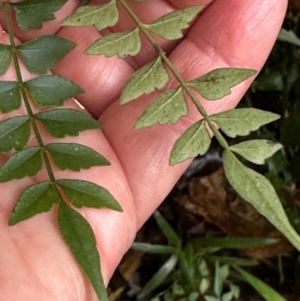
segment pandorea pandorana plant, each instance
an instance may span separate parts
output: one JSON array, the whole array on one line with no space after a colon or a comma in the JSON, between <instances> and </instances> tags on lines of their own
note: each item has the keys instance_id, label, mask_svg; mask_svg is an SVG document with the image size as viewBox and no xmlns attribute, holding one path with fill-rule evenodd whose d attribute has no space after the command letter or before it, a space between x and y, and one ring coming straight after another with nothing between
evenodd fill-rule
<instances>
[{"instance_id":1,"label":"pandorea pandorana plant","mask_svg":"<svg viewBox=\"0 0 300 301\"><path fill-rule=\"evenodd\" d=\"M55 67L55 63L60 60L75 47L74 43L58 36L50 35L42 36L22 44L15 45L12 18L14 10L17 26L25 32L30 28L41 28L43 22L55 19L54 12L61 8L68 0L27 0L16 3L5 2L0 7L5 12L9 38L9 44L0 44L0 72L3 76L11 65L15 70L16 80L0 81L0 110L4 115L25 108L25 112L14 117L9 117L0 122L0 151L7 154L7 159L0 168L0 183L35 176L42 170L46 171L47 179L26 188L19 197L9 220L11 226L44 212L48 211L54 206L58 207L58 224L62 235L79 265L87 276L99 299L108 300L100 269L100 260L93 231L86 220L74 209L83 207L104 208L121 211L121 207L112 195L105 188L88 181L57 177L53 169L77 171L97 166L106 166L110 164L103 156L87 146L75 143L64 142L46 143L43 135L45 131L57 140L70 136L76 136L82 131L99 129L99 123L82 111L63 108L63 102L84 92L77 84L61 76L51 75L47 72ZM137 55L142 49L141 36L143 34L157 52L157 57L142 67L129 79L121 94L121 104L125 104L136 99L144 94L150 94L156 89L163 89L169 81L168 71L177 79L178 85L165 91L148 106L136 123L136 128L142 128L158 124L163 125L169 122L175 124L188 113L188 109L186 96L188 96L199 111L199 120L187 129L178 139L174 145L170 158L170 165L174 165L199 154L204 155L212 141L209 132L213 133L224 148L224 168L230 182L240 195L250 202L280 230L284 233L295 246L300 249L299 237L290 225L274 189L266 178L243 165L236 154L251 162L261 164L282 146L265 140L251 140L230 147L222 133L230 137L246 135L263 125L279 118L276 114L253 109L237 109L209 116L198 99L199 95L208 100L215 101L231 93L231 88L254 75L254 70L226 68L214 70L190 81L186 81L156 42L155 35L168 40L180 39L183 35L182 30L187 29L204 8L203 6L194 6L172 12L149 23L141 21L125 0L112 0L103 5L85 5L80 7L62 23L66 26L93 26L100 31L117 23L119 19L119 6L123 8L137 25L132 31L109 33L86 48L85 54L125 57ZM34 75L33 79L25 80L22 75L20 64L24 64L28 71ZM37 141L33 146L30 140L32 136ZM89 0L81 3L88 4Z\"/></svg>"}]
</instances>

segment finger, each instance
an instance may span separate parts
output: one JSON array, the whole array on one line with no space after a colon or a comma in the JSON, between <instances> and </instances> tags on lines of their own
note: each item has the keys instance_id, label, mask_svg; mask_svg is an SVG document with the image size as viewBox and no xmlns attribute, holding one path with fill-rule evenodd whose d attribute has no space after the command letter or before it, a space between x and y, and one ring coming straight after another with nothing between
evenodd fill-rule
<instances>
[{"instance_id":1,"label":"finger","mask_svg":"<svg viewBox=\"0 0 300 301\"><path fill-rule=\"evenodd\" d=\"M256 0L251 2L230 0L216 0L207 8L187 37L171 54L170 59L176 67L187 80L194 78L213 69L223 67L249 68L259 70L264 63L275 41L284 16L287 3L283 0ZM148 96L121 107L116 103L107 110L101 118L104 128L104 133L117 153L129 181L136 203L138 214L138 224L142 225L164 197L168 193L189 163L185 162L175 167L169 167L168 162L172 145L182 132L200 116L191 104L189 116L182 119L177 125L157 126L140 130L134 130L133 125L146 106L154 97ZM229 96L220 101L210 102L199 99L209 114L229 109L235 106L247 89L252 80L248 80L233 89L233 93Z\"/></svg>"}]
</instances>

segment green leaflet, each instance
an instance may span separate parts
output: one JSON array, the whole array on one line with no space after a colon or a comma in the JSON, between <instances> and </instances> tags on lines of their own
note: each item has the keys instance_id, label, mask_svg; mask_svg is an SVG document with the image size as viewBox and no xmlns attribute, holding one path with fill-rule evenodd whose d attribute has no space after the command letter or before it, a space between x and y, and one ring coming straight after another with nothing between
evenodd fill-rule
<instances>
[{"instance_id":1,"label":"green leaflet","mask_svg":"<svg viewBox=\"0 0 300 301\"><path fill-rule=\"evenodd\" d=\"M120 33L115 33L109 34L97 40L84 51L84 53L92 55L105 55L106 57L110 57L116 54L119 58L123 58L129 55L134 56L140 52L141 48L141 40L139 34L139 29L137 28L133 30Z\"/></svg>"},{"instance_id":2,"label":"green leaflet","mask_svg":"<svg viewBox=\"0 0 300 301\"><path fill-rule=\"evenodd\" d=\"M240 155L249 161L256 164L265 164L265 159L269 158L270 157L280 149L283 147L280 143L276 143L272 141L263 139L255 139L253 140L247 141L237 144L230 146L230 149L234 152Z\"/></svg>"},{"instance_id":3,"label":"green leaflet","mask_svg":"<svg viewBox=\"0 0 300 301\"><path fill-rule=\"evenodd\" d=\"M146 109L141 117L137 121L134 128L141 128L145 127L150 126L157 123L162 125L171 122L172 124L176 124L180 118L188 114L188 108L183 95L182 87L170 90L164 93L155 99Z\"/></svg>"},{"instance_id":4,"label":"green leaflet","mask_svg":"<svg viewBox=\"0 0 300 301\"><path fill-rule=\"evenodd\" d=\"M42 28L42 22L44 21L55 20L54 12L60 9L68 0L26 0L18 3L10 3L14 7L16 18L17 24L23 31L27 31L30 27L38 29Z\"/></svg>"},{"instance_id":5,"label":"green leaflet","mask_svg":"<svg viewBox=\"0 0 300 301\"><path fill-rule=\"evenodd\" d=\"M12 55L11 46L9 45L0 44L0 75L2 75L6 73L10 64Z\"/></svg>"},{"instance_id":6,"label":"green leaflet","mask_svg":"<svg viewBox=\"0 0 300 301\"><path fill-rule=\"evenodd\" d=\"M88 222L77 212L63 202L60 202L58 216L59 227L64 240L69 247L72 254L90 281L100 301L109 301L104 284L101 272L100 260L95 237L92 229Z\"/></svg>"},{"instance_id":7,"label":"green leaflet","mask_svg":"<svg viewBox=\"0 0 300 301\"><path fill-rule=\"evenodd\" d=\"M172 166L184 161L187 159L192 158L198 155L204 155L207 151L211 143L211 138L206 128L206 124L204 120L200 120L191 126L179 137L175 143L171 152L170 161L170 165Z\"/></svg>"},{"instance_id":8,"label":"green leaflet","mask_svg":"<svg viewBox=\"0 0 300 301\"><path fill-rule=\"evenodd\" d=\"M84 92L80 87L71 81L64 78L64 77L53 75L44 75L25 82L24 84L26 88L29 92L34 102L40 107L54 106L58 106L62 105L64 101Z\"/></svg>"},{"instance_id":9,"label":"green leaflet","mask_svg":"<svg viewBox=\"0 0 300 301\"><path fill-rule=\"evenodd\" d=\"M17 48L28 70L32 73L43 74L47 73L47 69L53 69L57 66L55 63L63 58L69 51L75 47L75 43L67 40L61 37L52 35L46 35L37 38L26 43L18 45Z\"/></svg>"},{"instance_id":10,"label":"green leaflet","mask_svg":"<svg viewBox=\"0 0 300 301\"><path fill-rule=\"evenodd\" d=\"M221 69L216 69L192 81L188 82L188 85L193 88L203 97L208 100L217 100L223 98L231 93L231 88L235 86L256 74L256 70L245 69L223 68L219 68Z\"/></svg>"},{"instance_id":11,"label":"green leaflet","mask_svg":"<svg viewBox=\"0 0 300 301\"><path fill-rule=\"evenodd\" d=\"M182 10L176 10L154 21L150 24L143 25L152 32L157 35L165 39L169 40L180 39L183 35L181 30L188 28L190 23L199 13L204 7L205 6L201 5L197 6L192 6Z\"/></svg>"},{"instance_id":12,"label":"green leaflet","mask_svg":"<svg viewBox=\"0 0 300 301\"><path fill-rule=\"evenodd\" d=\"M56 165L62 170L69 169L74 171L78 171L81 169L88 169L93 166L105 166L110 164L104 157L92 149L83 145L74 143L53 143L45 146L45 147L51 154Z\"/></svg>"},{"instance_id":13,"label":"green leaflet","mask_svg":"<svg viewBox=\"0 0 300 301\"><path fill-rule=\"evenodd\" d=\"M10 217L9 221L9 225L14 225L20 222L30 218L40 213L47 212L52 208L53 204L58 203L61 198L59 193L55 185L49 181L33 185L24 190L17 202Z\"/></svg>"},{"instance_id":14,"label":"green leaflet","mask_svg":"<svg viewBox=\"0 0 300 301\"><path fill-rule=\"evenodd\" d=\"M12 150L13 148L18 151L24 148L28 141L30 137L30 122L28 116L21 116L17 117L14 117L1 122L0 123L0 152L6 152Z\"/></svg>"},{"instance_id":15,"label":"green leaflet","mask_svg":"<svg viewBox=\"0 0 300 301\"><path fill-rule=\"evenodd\" d=\"M268 219L278 230L282 232L291 243L300 251L300 240L298 235L290 224L280 201L272 185L265 177L243 165L231 152L225 150L223 156L225 174L229 182L241 197L253 205L257 211Z\"/></svg>"},{"instance_id":16,"label":"green leaflet","mask_svg":"<svg viewBox=\"0 0 300 301\"><path fill-rule=\"evenodd\" d=\"M99 31L105 28L113 26L116 24L119 18L119 14L118 10L116 6L116 0L112 0L108 3L103 5L92 5L79 7L75 12L64 20L61 24L64 26L79 26L81 27L94 25L97 30Z\"/></svg>"},{"instance_id":17,"label":"green leaflet","mask_svg":"<svg viewBox=\"0 0 300 301\"><path fill-rule=\"evenodd\" d=\"M232 266L252 287L267 301L288 301L284 298L272 288L264 282L259 279L253 275L237 266L238 265L234 265Z\"/></svg>"},{"instance_id":18,"label":"green leaflet","mask_svg":"<svg viewBox=\"0 0 300 301\"><path fill-rule=\"evenodd\" d=\"M57 184L62 188L66 195L73 205L80 208L84 206L85 207L98 208L106 208L111 209L117 211L122 211L122 209L118 202L115 199L108 190L91 182L80 180L62 179L57 181Z\"/></svg>"},{"instance_id":19,"label":"green leaflet","mask_svg":"<svg viewBox=\"0 0 300 301\"><path fill-rule=\"evenodd\" d=\"M3 113L7 113L20 108L21 104L21 97L18 82L12 81L0 81L0 109Z\"/></svg>"},{"instance_id":20,"label":"green leaflet","mask_svg":"<svg viewBox=\"0 0 300 301\"><path fill-rule=\"evenodd\" d=\"M36 114L35 117L36 119L40 120L48 132L53 136L59 138L63 138L67 135L70 136L78 136L79 132L90 129L97 129L101 128L99 122L94 119L87 114L83 112L75 110L69 109L56 109Z\"/></svg>"},{"instance_id":21,"label":"green leaflet","mask_svg":"<svg viewBox=\"0 0 300 301\"><path fill-rule=\"evenodd\" d=\"M15 179L20 179L27 176L33 176L39 172L42 168L42 164L41 151L39 147L31 147L33 148L28 148L19 152L18 152L13 155L1 166L0 171L0 182L6 182Z\"/></svg>"},{"instance_id":22,"label":"green leaflet","mask_svg":"<svg viewBox=\"0 0 300 301\"><path fill-rule=\"evenodd\" d=\"M228 137L234 138L237 136L244 136L248 135L252 131L258 130L261 126L276 120L280 118L280 115L268 112L253 108L240 108L236 109L230 110L224 112L215 114L210 116L210 120L215 122Z\"/></svg>"},{"instance_id":23,"label":"green leaflet","mask_svg":"<svg viewBox=\"0 0 300 301\"><path fill-rule=\"evenodd\" d=\"M168 74L162 63L161 57L158 58L145 65L134 73L130 78L122 91L120 99L120 103L123 104L127 103L135 99L144 94L148 94L152 92L156 89L162 89L166 85L169 80Z\"/></svg>"}]
</instances>

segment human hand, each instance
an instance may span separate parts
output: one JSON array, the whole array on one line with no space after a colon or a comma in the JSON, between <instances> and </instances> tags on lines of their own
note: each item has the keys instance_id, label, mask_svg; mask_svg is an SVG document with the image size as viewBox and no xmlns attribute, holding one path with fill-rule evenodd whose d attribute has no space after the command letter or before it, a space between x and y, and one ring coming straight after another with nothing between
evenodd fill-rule
<instances>
[{"instance_id":1,"label":"human hand","mask_svg":"<svg viewBox=\"0 0 300 301\"><path fill-rule=\"evenodd\" d=\"M103 131L88 131L68 140L90 146L102 154L113 164L108 167L93 168L76 174L78 178L91 181L108 189L120 203L125 212L119 213L104 209L100 210L84 208L79 211L89 221L94 231L101 256L103 276L108 281L122 256L130 246L137 231L168 193L186 168L189 161L171 168L168 164L169 156L172 145L181 133L200 116L191 105L189 116L175 125L157 126L141 130L134 130L132 126L153 97L146 96L124 106L118 105L118 99L122 86L137 67L153 58L156 54L151 47L146 44L143 51L134 59L120 60L114 57L108 59L102 56L87 56L81 53L100 35L94 28L60 28L59 23L78 6L80 0L71 0L58 12L56 21L46 22L42 30L30 30L27 34L15 28L16 37L23 41L43 34L56 32L60 35L77 43L77 47L59 64L55 72L72 80L83 88L86 92L77 99L97 118L101 120ZM143 20L150 21L172 10L172 6L180 8L195 4L207 4L207 7L184 39L180 42L160 41L172 61L186 79L193 79L213 69L223 67L247 68L259 70L265 61L276 38L286 9L287 0L254 0L250 1L222 0L151 0L144 3L131 4ZM56 220L56 209L11 227L7 225L13 207L21 192L36 181L40 181L43 173L31 179L26 178L1 185L0 217L0 300L73 300L96 300L93 290L73 258L68 248L60 236ZM233 89L233 93L224 99L216 102L201 101L208 113L214 113L232 108L237 104L251 83L249 79ZM133 24L124 15L117 29L126 30ZM57 177L75 177L69 172L56 170ZM13 69L1 78L8 80L14 77ZM7 34L2 34L0 43L7 43L8 39ZM76 107L75 102L67 101L65 106ZM6 158L2 154L0 161L1 166ZM93 4L107 1L91 1ZM4 18L0 24L5 28ZM24 76L31 76L24 71Z\"/></svg>"}]
</instances>

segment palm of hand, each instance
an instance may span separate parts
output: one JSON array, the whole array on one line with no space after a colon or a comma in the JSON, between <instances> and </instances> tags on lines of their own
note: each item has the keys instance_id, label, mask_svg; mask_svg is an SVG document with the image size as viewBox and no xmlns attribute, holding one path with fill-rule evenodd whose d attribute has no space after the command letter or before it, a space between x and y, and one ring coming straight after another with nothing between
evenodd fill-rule
<instances>
[{"instance_id":1,"label":"palm of hand","mask_svg":"<svg viewBox=\"0 0 300 301\"><path fill-rule=\"evenodd\" d=\"M99 250L101 254L103 275L107 282L120 259L131 243L137 230L155 209L172 187L187 166L188 162L172 168L168 166L169 153L173 143L182 131L199 116L191 107L189 117L184 119L174 126L155 127L137 131L133 130L133 124L151 99L148 97L120 108L118 98L123 85L136 68L155 57L155 51L144 41L144 50L134 59L120 60L114 57L108 59L101 56L92 57L83 55L82 51L88 47L100 34L93 28L59 28L59 22L78 7L80 0L70 0L58 14L56 21L47 22L42 30L32 30L25 34L15 29L16 36L23 41L45 33L56 33L76 42L78 46L61 62L55 72L72 80L85 89L86 93L79 97L80 102L96 117L100 117L104 131L88 131L71 140L89 146L101 153L113 164L109 167L94 168L75 175L79 178L91 181L107 188L121 204L124 212L119 213L106 210L82 209L81 212L90 223L96 235ZM287 4L287 0L255 0L250 2L231 0L193 0L185 1L175 0L169 1L153 0L132 5L142 20L150 21L174 9L197 4L210 4L206 9L184 39L179 42L159 40L160 45L167 51L171 60L186 79L191 79L213 69L221 67L240 67L260 70L276 38ZM22 190L37 181L45 180L44 173L35 178L19 180L1 184L0 221L0 300L94 300L95 296L59 234L55 209L49 213L40 215L12 227L7 226L10 213ZM219 102L202 102L209 114L234 107L250 84L248 81L236 87L230 96ZM130 19L122 13L121 20L113 30L125 31L134 26ZM56 170L56 177L73 177L70 172ZM7 43L8 38L6 34L1 34L1 43ZM10 79L14 76L12 72L8 72L3 79ZM74 102L68 101L65 106L74 107ZM97 0L90 3L97 4L107 1ZM0 162L2 165L6 157L1 157ZM169 85L177 85L173 80Z\"/></svg>"}]
</instances>

